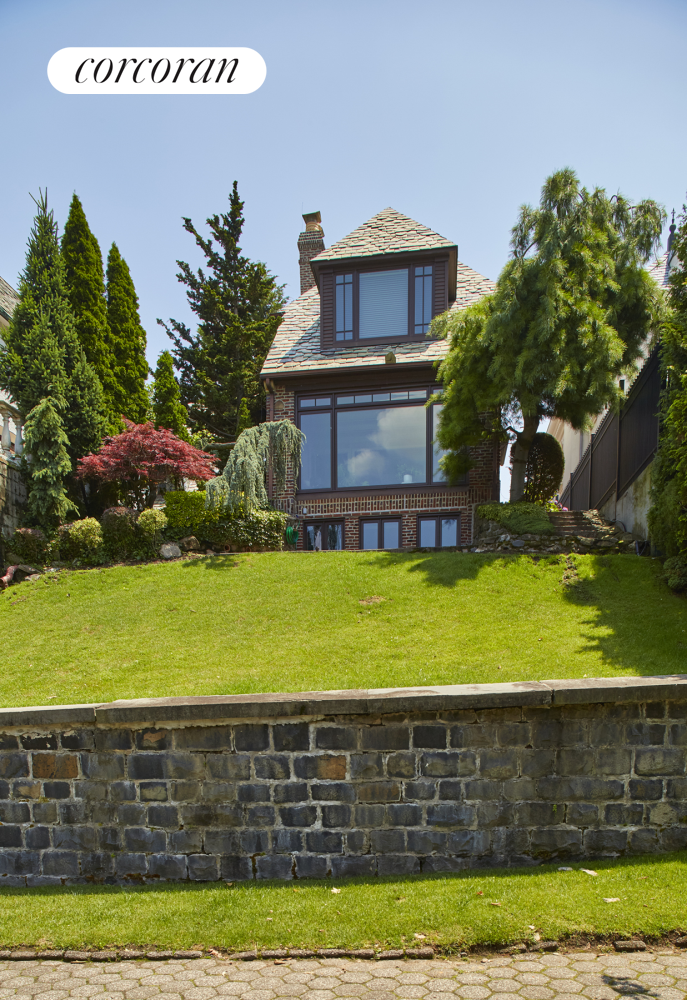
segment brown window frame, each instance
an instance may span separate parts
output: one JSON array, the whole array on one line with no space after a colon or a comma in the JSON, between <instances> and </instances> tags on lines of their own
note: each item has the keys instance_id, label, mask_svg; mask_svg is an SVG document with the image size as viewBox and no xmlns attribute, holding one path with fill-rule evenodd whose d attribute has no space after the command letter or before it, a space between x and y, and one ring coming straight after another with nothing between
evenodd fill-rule
<instances>
[{"instance_id":1,"label":"brown window frame","mask_svg":"<svg viewBox=\"0 0 687 1000\"><path fill-rule=\"evenodd\" d=\"M327 517L323 518L314 518L305 522L303 526L303 543L304 551L341 551L345 550L346 535L345 524L345 520L340 517ZM324 529L330 525L341 525L341 549L329 549L328 545L319 550L308 548L307 541L307 536L308 528L313 527L320 526Z\"/></svg>"},{"instance_id":2,"label":"brown window frame","mask_svg":"<svg viewBox=\"0 0 687 1000\"><path fill-rule=\"evenodd\" d=\"M368 388L341 389L340 391L299 393L296 400L296 423L300 430L302 414L330 413L330 486L304 489L302 485L302 468L298 473L297 495L305 495L338 492L357 493L364 491L411 491L419 488L424 491L468 486L468 473L457 483L435 482L433 478L434 460L432 443L433 419L433 406L426 407L426 401L437 387L414 385L406 387L388 388L384 386L375 386ZM410 484L399 483L376 486L338 486L337 481L337 437L338 429L336 415L338 411L376 410L392 406L413 406L423 407L426 414L426 465L424 481ZM425 401L393 400L356 404L338 404L337 396L369 395L398 392L426 391ZM316 400L330 396L330 404L303 408L302 400Z\"/></svg>"},{"instance_id":3,"label":"brown window frame","mask_svg":"<svg viewBox=\"0 0 687 1000\"><path fill-rule=\"evenodd\" d=\"M442 513L420 513L417 515L416 530L416 548L450 549L456 548L461 546L461 513L440 512ZM420 540L420 521L435 521L435 540L438 534L439 545L431 546L422 546ZM442 525L443 520L457 520L456 539L456 546L445 546L441 545Z\"/></svg>"},{"instance_id":4,"label":"brown window frame","mask_svg":"<svg viewBox=\"0 0 687 1000\"><path fill-rule=\"evenodd\" d=\"M359 519L358 549L362 551L397 551L403 548L403 529L402 516L391 514L387 516L382 515L376 516L364 516ZM379 546L375 549L363 549L363 525L374 523L378 526L378 541L383 539L383 524L392 522L398 524L399 528L399 547L392 549L385 549L384 546Z\"/></svg>"},{"instance_id":5,"label":"brown window frame","mask_svg":"<svg viewBox=\"0 0 687 1000\"><path fill-rule=\"evenodd\" d=\"M339 349L354 345L358 345L403 342L420 342L426 340L427 334L414 334L415 290L415 267L432 267L432 318L434 318L434 283L436 279L436 264L431 261L417 261L392 264L371 266L340 267L332 272L332 278L334 290L332 307L333 311L332 322L334 348ZM359 338L359 276L377 272L407 270L408 277L407 332L394 337ZM353 326L351 338L338 340L336 330L336 277L349 274L353 275L352 300Z\"/></svg>"}]
</instances>

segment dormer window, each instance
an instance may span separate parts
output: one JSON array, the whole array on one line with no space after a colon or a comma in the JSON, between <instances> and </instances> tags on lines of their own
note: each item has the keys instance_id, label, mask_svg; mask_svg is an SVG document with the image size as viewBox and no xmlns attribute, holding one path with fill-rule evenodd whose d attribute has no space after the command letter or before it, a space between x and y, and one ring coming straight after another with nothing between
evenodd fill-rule
<instances>
[{"instance_id":1,"label":"dormer window","mask_svg":"<svg viewBox=\"0 0 687 1000\"><path fill-rule=\"evenodd\" d=\"M393 342L406 337L425 337L436 310L434 280L435 264L423 265L389 269L354 269L333 275L333 311L334 341L339 344L356 341L376 341Z\"/></svg>"}]
</instances>

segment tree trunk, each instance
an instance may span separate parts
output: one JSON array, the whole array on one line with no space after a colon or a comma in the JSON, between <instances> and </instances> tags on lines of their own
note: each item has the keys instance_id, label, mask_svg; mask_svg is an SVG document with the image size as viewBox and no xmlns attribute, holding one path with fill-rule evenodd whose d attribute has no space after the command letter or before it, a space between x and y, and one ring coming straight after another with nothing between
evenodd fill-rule
<instances>
[{"instance_id":1,"label":"tree trunk","mask_svg":"<svg viewBox=\"0 0 687 1000\"><path fill-rule=\"evenodd\" d=\"M539 416L533 415L524 417L524 426L522 431L518 432L511 449L512 465L512 472L510 492L510 502L515 502L521 500L524 492L526 467L530 449L539 424Z\"/></svg>"}]
</instances>

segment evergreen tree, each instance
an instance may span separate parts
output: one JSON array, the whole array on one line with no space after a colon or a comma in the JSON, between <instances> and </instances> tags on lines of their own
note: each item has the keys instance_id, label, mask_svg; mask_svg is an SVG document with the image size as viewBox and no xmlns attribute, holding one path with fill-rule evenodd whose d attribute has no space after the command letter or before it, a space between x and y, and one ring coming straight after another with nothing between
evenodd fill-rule
<instances>
[{"instance_id":1,"label":"evergreen tree","mask_svg":"<svg viewBox=\"0 0 687 1000\"><path fill-rule=\"evenodd\" d=\"M108 433L116 433L121 427L121 400L115 372L115 362L107 313L102 257L98 242L90 229L79 197L74 193L61 241L61 249L65 264L65 274L69 298L74 316L76 332L88 362L97 374L102 386L108 411Z\"/></svg>"},{"instance_id":2,"label":"evergreen tree","mask_svg":"<svg viewBox=\"0 0 687 1000\"><path fill-rule=\"evenodd\" d=\"M523 207L511 237L512 257L500 275L494 293L460 313L445 313L434 321L431 333L451 337L451 348L439 371L444 387L438 441L450 453L441 461L451 479L470 465L465 448L487 438L513 438L511 501L522 499L528 455L541 418L558 416L580 430L608 404L619 402L618 375L631 370L651 329L655 329L661 315L660 291L644 267L660 237L665 214L655 202L645 201L633 207L622 196L608 197L604 191L582 189L574 172L565 168L545 181L539 208Z\"/></svg>"},{"instance_id":3,"label":"evergreen tree","mask_svg":"<svg viewBox=\"0 0 687 1000\"><path fill-rule=\"evenodd\" d=\"M149 370L145 355L146 347L146 334L141 324L139 313L139 302L127 263L119 252L117 245L113 243L108 255L107 268L107 316L111 333L118 393L116 400L118 414L139 423L147 419L149 400L145 385Z\"/></svg>"},{"instance_id":4,"label":"evergreen tree","mask_svg":"<svg viewBox=\"0 0 687 1000\"><path fill-rule=\"evenodd\" d=\"M44 397L28 414L25 426L25 436L27 451L32 458L29 467L30 483L27 501L29 516L45 531L49 533L57 528L69 512L78 510L66 494L64 482L72 467L67 450L68 440L59 411L59 403L54 398Z\"/></svg>"},{"instance_id":5,"label":"evergreen tree","mask_svg":"<svg viewBox=\"0 0 687 1000\"><path fill-rule=\"evenodd\" d=\"M6 333L4 347L0 347L0 387L6 390L16 402L23 419L47 396L63 402L63 421L68 440L65 445L73 469L79 458L99 447L106 428L106 409L101 385L95 372L88 362L77 336L65 278L65 265L59 248L57 228L52 211L48 211L47 195L41 194L36 204L38 209L29 238L25 268L20 279L19 290L20 298Z\"/></svg>"},{"instance_id":6,"label":"evergreen tree","mask_svg":"<svg viewBox=\"0 0 687 1000\"><path fill-rule=\"evenodd\" d=\"M280 311L284 303L283 289L263 263L252 262L241 255L239 243L244 223L243 206L234 181L229 212L206 219L211 235L208 239L200 235L189 218L183 218L184 227L194 238L205 257L208 269L195 272L184 261L177 261L180 271L176 277L187 287L188 302L199 321L195 334L183 323L172 319L168 325L160 320L174 344L175 365L180 374L181 399L187 408L190 423L194 431L206 431L221 442L234 442L245 421L241 416L242 400L246 400L251 423L256 424L262 419L264 392L259 379L260 370L281 320Z\"/></svg>"},{"instance_id":7,"label":"evergreen tree","mask_svg":"<svg viewBox=\"0 0 687 1000\"><path fill-rule=\"evenodd\" d=\"M178 383L174 374L172 354L168 351L163 351L159 356L155 372L152 392L154 420L156 429L165 428L170 430L176 435L184 440L188 440L187 421L186 411L180 401L180 392Z\"/></svg>"}]
</instances>

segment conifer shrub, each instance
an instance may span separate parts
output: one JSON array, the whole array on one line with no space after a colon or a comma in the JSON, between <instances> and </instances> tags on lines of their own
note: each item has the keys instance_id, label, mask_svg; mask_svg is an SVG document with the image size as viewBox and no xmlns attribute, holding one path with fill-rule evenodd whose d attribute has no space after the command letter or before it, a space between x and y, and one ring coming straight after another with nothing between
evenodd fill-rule
<instances>
[{"instance_id":1,"label":"conifer shrub","mask_svg":"<svg viewBox=\"0 0 687 1000\"><path fill-rule=\"evenodd\" d=\"M141 546L136 528L136 513L133 509L125 507L112 507L103 512L101 523L104 549L108 557L115 560L129 559L139 554Z\"/></svg>"},{"instance_id":2,"label":"conifer shrub","mask_svg":"<svg viewBox=\"0 0 687 1000\"><path fill-rule=\"evenodd\" d=\"M687 557L683 556L674 556L666 560L663 567L667 585L672 589L679 592L687 590Z\"/></svg>"},{"instance_id":3,"label":"conifer shrub","mask_svg":"<svg viewBox=\"0 0 687 1000\"><path fill-rule=\"evenodd\" d=\"M76 561L83 564L92 565L97 565L103 561L103 533L100 523L94 518L87 518L63 525L59 529L57 542L60 560L69 561Z\"/></svg>"},{"instance_id":4,"label":"conifer shrub","mask_svg":"<svg viewBox=\"0 0 687 1000\"><path fill-rule=\"evenodd\" d=\"M479 519L496 521L507 531L513 534L531 533L536 534L552 534L555 529L549 518L546 508L539 504L521 501L513 503L496 503L481 505L476 508L476 515Z\"/></svg>"},{"instance_id":5,"label":"conifer shrub","mask_svg":"<svg viewBox=\"0 0 687 1000\"><path fill-rule=\"evenodd\" d=\"M156 509L146 509L140 513L137 522L137 526L140 534L145 543L154 551L158 549L163 539L163 534L167 526L168 520L166 515L162 510Z\"/></svg>"},{"instance_id":6,"label":"conifer shrub","mask_svg":"<svg viewBox=\"0 0 687 1000\"><path fill-rule=\"evenodd\" d=\"M181 490L175 491L168 491L165 495L165 513L167 518L169 534L175 538L182 538L188 535L203 537L202 527L211 520L217 520L218 516L215 512L206 510L206 494L204 489L191 492Z\"/></svg>"},{"instance_id":7,"label":"conifer shrub","mask_svg":"<svg viewBox=\"0 0 687 1000\"><path fill-rule=\"evenodd\" d=\"M525 483L523 499L535 504L544 504L552 499L559 489L563 476L565 463L563 450L557 439L549 433L536 433L528 453L525 475Z\"/></svg>"},{"instance_id":8,"label":"conifer shrub","mask_svg":"<svg viewBox=\"0 0 687 1000\"><path fill-rule=\"evenodd\" d=\"M40 528L17 528L14 533L9 544L9 550L18 558L20 562L32 565L44 565L48 562L51 552L51 542Z\"/></svg>"}]
</instances>

